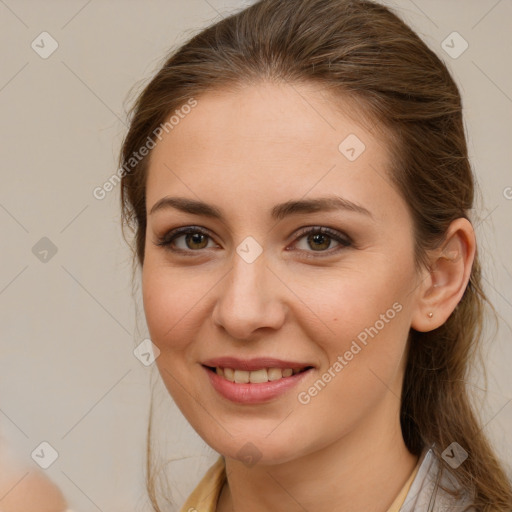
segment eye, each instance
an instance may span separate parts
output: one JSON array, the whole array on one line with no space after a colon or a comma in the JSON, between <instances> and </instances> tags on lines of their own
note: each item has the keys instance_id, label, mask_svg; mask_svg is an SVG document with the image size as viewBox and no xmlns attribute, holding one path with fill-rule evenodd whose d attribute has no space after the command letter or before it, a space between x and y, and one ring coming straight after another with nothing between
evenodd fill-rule
<instances>
[{"instance_id":1,"label":"eye","mask_svg":"<svg viewBox=\"0 0 512 512\"><path fill-rule=\"evenodd\" d=\"M196 252L200 250L215 247L216 245L213 241L208 233L202 228L195 226L188 226L173 230L167 233L156 242L156 245L162 246L171 251L180 252Z\"/></svg>"},{"instance_id":2,"label":"eye","mask_svg":"<svg viewBox=\"0 0 512 512\"><path fill-rule=\"evenodd\" d=\"M297 240L294 245L294 247L302 251L309 252L326 253L330 255L339 251L352 245L352 242L348 236L342 233L327 227L310 227L302 229L297 235Z\"/></svg>"},{"instance_id":3,"label":"eye","mask_svg":"<svg viewBox=\"0 0 512 512\"><path fill-rule=\"evenodd\" d=\"M294 248L307 253L319 253L314 256L308 255L308 257L316 257L326 255L331 255L352 245L351 239L346 235L336 230L327 227L317 226L303 228L297 233L295 239ZM205 249L211 249L217 246L210 235L205 229L198 226L186 226L170 231L156 241L155 244L173 252L191 255Z\"/></svg>"}]
</instances>

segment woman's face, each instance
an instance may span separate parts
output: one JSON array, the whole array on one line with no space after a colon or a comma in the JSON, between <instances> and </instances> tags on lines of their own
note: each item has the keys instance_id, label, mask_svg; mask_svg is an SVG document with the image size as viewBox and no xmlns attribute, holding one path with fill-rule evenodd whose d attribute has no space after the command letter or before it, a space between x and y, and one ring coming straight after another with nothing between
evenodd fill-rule
<instances>
[{"instance_id":1,"label":"woman's face","mask_svg":"<svg viewBox=\"0 0 512 512\"><path fill-rule=\"evenodd\" d=\"M397 428L407 338L418 296L413 247L413 225L404 200L388 180L389 161L385 142L333 107L332 99L305 85L274 85L263 83L232 92L212 92L197 98L197 105L154 147L149 168L146 201L148 214L143 277L143 301L151 339L161 352L156 363L168 390L193 428L217 451L229 457L272 463L291 460L361 435L368 440Z\"/></svg>"}]
</instances>

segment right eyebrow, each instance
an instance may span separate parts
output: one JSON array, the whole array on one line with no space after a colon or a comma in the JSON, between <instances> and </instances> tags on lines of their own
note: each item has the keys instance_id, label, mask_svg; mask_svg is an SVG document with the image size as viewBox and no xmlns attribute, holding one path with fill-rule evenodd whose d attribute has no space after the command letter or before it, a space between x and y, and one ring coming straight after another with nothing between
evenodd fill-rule
<instances>
[{"instance_id":1,"label":"right eyebrow","mask_svg":"<svg viewBox=\"0 0 512 512\"><path fill-rule=\"evenodd\" d=\"M191 199L176 197L170 197L166 196L156 202L151 209L149 215L151 215L157 211L169 208L177 209L186 213L214 218L219 220L223 218L222 212L218 208L203 202Z\"/></svg>"}]
</instances>

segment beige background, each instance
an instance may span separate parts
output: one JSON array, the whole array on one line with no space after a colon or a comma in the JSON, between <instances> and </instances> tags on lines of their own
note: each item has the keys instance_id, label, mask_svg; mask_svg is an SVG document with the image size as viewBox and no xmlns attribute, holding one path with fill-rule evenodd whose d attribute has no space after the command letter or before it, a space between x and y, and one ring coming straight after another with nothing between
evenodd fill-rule
<instances>
[{"instance_id":1,"label":"beige background","mask_svg":"<svg viewBox=\"0 0 512 512\"><path fill-rule=\"evenodd\" d=\"M91 0L46 1L0 0L0 36L2 63L0 70L0 133L2 144L0 203L1 248L0 293L1 356L0 361L0 434L28 469L36 467L29 454L44 440L51 444L60 455L46 473L63 489L74 511L148 511L143 488L144 447L151 367L146 368L133 356L133 347L146 337L145 325L131 298L130 255L121 238L119 226L118 188L99 201L91 193L115 172L118 148L124 130L126 97L133 84L151 75L169 48L221 15L245 3L234 0ZM497 340L485 350L489 379L488 407L481 410L488 432L512 474L512 396L512 350L510 320L512 313L512 233L510 228L512 209L511 135L512 121L512 30L512 3L508 0L398 0L390 2L449 66L462 90L471 158L483 192L476 225L486 268L486 287L501 317ZM160 401L168 456L185 459L170 465L174 499L181 503L215 456L192 431L163 392ZM60 46L48 59L42 59L30 46L42 31L48 31ZM453 60L440 46L451 32L458 31L470 45L461 56ZM42 237L49 238L58 250L43 263L31 251Z\"/></svg>"}]
</instances>

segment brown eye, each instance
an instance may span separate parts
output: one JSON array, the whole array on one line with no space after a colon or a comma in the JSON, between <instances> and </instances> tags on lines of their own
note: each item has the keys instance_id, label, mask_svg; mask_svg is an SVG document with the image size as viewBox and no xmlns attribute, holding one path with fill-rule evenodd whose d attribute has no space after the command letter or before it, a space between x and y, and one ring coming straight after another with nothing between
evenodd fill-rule
<instances>
[{"instance_id":1,"label":"brown eye","mask_svg":"<svg viewBox=\"0 0 512 512\"><path fill-rule=\"evenodd\" d=\"M329 236L322 233L317 233L313 234L310 234L307 238L308 243L311 248L316 251L319 250L324 250L329 248L332 240Z\"/></svg>"},{"instance_id":2,"label":"brown eye","mask_svg":"<svg viewBox=\"0 0 512 512\"><path fill-rule=\"evenodd\" d=\"M208 236L204 234L200 233L196 233L190 234L185 235L185 241L187 248L192 249L202 249L206 247L208 243Z\"/></svg>"},{"instance_id":3,"label":"brown eye","mask_svg":"<svg viewBox=\"0 0 512 512\"><path fill-rule=\"evenodd\" d=\"M201 228L190 226L171 231L158 240L156 245L164 247L166 250L183 253L191 253L198 252L204 249L212 248L216 246L210 235L202 230Z\"/></svg>"},{"instance_id":4,"label":"brown eye","mask_svg":"<svg viewBox=\"0 0 512 512\"><path fill-rule=\"evenodd\" d=\"M311 227L302 229L297 235L296 241L294 247L311 258L311 253L318 253L317 256L326 256L331 255L352 246L352 240L345 234L336 230L326 227Z\"/></svg>"}]
</instances>

